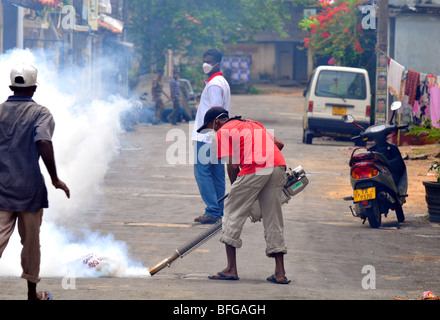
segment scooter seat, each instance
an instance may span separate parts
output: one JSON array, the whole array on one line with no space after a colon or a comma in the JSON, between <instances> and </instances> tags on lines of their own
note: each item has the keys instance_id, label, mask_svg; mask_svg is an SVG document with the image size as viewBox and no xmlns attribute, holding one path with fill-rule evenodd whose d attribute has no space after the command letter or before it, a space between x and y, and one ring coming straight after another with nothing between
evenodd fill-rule
<instances>
[{"instance_id":1,"label":"scooter seat","mask_svg":"<svg viewBox=\"0 0 440 320\"><path fill-rule=\"evenodd\" d=\"M379 160L382 164L383 165L388 165L388 159L382 154L377 152L371 151L373 152L360 153L356 155L351 157L349 165L352 166L357 163L361 162L370 161L375 161Z\"/></svg>"}]
</instances>

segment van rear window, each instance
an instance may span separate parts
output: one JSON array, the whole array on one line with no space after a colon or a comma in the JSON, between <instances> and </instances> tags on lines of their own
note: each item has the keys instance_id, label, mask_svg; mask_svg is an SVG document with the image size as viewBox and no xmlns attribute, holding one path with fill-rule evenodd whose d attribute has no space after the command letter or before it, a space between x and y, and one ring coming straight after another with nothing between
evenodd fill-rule
<instances>
[{"instance_id":1,"label":"van rear window","mask_svg":"<svg viewBox=\"0 0 440 320\"><path fill-rule=\"evenodd\" d=\"M316 86L315 95L323 97L337 97L345 99L355 99L362 100L366 99L366 82L364 74L360 73L342 71L322 70L319 74Z\"/></svg>"}]
</instances>

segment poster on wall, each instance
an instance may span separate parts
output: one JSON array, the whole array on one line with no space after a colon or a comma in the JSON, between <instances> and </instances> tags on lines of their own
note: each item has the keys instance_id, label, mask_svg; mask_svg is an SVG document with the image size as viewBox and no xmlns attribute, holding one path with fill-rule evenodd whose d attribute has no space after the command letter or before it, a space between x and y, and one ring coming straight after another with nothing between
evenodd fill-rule
<instances>
[{"instance_id":1,"label":"poster on wall","mask_svg":"<svg viewBox=\"0 0 440 320\"><path fill-rule=\"evenodd\" d=\"M387 83L387 72L388 62L387 64L388 59L386 55L382 52L378 52L377 57L376 79L375 98L375 123L385 123L387 118L388 106Z\"/></svg>"}]
</instances>

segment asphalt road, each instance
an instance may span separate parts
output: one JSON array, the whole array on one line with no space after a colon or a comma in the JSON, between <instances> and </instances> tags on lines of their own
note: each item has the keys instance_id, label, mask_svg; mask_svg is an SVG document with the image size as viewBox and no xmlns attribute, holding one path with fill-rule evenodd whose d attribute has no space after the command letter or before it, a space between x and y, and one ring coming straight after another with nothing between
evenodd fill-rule
<instances>
[{"instance_id":1,"label":"asphalt road","mask_svg":"<svg viewBox=\"0 0 440 320\"><path fill-rule=\"evenodd\" d=\"M286 276L293 281L288 285L277 285L265 281L274 271L274 261L265 256L262 223L246 223L242 234L243 246L238 252L239 281L214 281L207 278L226 267L224 247L217 236L193 252L153 276L105 277L78 277L70 288L63 285L61 277L44 277L37 288L50 290L55 300L256 300L333 300L338 299L369 300L378 299L391 300L395 297L405 299L420 299L426 289L440 295L440 225L428 222L421 212L406 212L406 222L398 224L393 212L384 220L382 228L373 229L352 216L346 202L333 195L349 184L347 158L351 143L316 138L311 145L302 144L302 97L297 89L297 94L259 95L232 95L232 115L239 115L259 121L267 128L274 129L275 135L286 144L283 153L290 166L302 165L308 174L310 182L308 187L283 207L288 253L285 257ZM130 258L149 268L172 254L176 248L210 226L193 224L193 219L203 213L204 206L194 180L188 124L160 125L140 124L132 131L121 134L119 152L109 166L99 194L95 195L92 204L78 213L81 218L72 220L69 227L87 229L111 235L118 241L125 243ZM25 281L17 277L1 277L0 282L0 300L26 299ZM170 160L180 159L184 163L172 164ZM184 153L173 153L178 146Z\"/></svg>"}]
</instances>

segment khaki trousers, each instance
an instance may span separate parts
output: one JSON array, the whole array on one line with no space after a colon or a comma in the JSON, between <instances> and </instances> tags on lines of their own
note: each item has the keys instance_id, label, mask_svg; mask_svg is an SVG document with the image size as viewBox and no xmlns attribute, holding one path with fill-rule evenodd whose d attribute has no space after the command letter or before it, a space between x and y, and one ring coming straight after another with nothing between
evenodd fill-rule
<instances>
[{"instance_id":1,"label":"khaki trousers","mask_svg":"<svg viewBox=\"0 0 440 320\"><path fill-rule=\"evenodd\" d=\"M284 165L272 168L267 168L253 174L238 176L236 180L232 185L228 198L226 199L222 224L223 233L220 241L234 247L239 248L243 245L240 237L243 226L250 213L252 207L255 201L259 202L264 229L264 233L266 244L266 255L271 258L274 253L287 253L284 238L284 227L281 206L281 193L286 179Z\"/></svg>"},{"instance_id":2,"label":"khaki trousers","mask_svg":"<svg viewBox=\"0 0 440 320\"><path fill-rule=\"evenodd\" d=\"M0 210L0 259L14 230L16 222L18 221L18 230L23 247L21 253L21 263L23 271L22 278L34 283L38 283L40 280L39 274L40 268L40 227L42 222L43 210L42 208L39 212L27 212L5 211Z\"/></svg>"}]
</instances>

